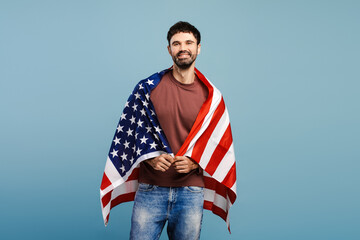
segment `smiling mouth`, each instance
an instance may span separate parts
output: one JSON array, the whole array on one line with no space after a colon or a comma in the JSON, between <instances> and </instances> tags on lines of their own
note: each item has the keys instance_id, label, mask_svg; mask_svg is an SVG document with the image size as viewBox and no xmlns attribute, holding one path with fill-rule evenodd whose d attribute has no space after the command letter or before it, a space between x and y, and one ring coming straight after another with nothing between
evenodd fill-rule
<instances>
[{"instance_id":1,"label":"smiling mouth","mask_svg":"<svg viewBox=\"0 0 360 240\"><path fill-rule=\"evenodd\" d=\"M177 57L180 58L187 58L191 56L188 52L179 52L181 53L177 54Z\"/></svg>"},{"instance_id":2,"label":"smiling mouth","mask_svg":"<svg viewBox=\"0 0 360 240\"><path fill-rule=\"evenodd\" d=\"M187 54L181 54L183 55L179 55L178 58L181 59L188 58L191 56Z\"/></svg>"}]
</instances>

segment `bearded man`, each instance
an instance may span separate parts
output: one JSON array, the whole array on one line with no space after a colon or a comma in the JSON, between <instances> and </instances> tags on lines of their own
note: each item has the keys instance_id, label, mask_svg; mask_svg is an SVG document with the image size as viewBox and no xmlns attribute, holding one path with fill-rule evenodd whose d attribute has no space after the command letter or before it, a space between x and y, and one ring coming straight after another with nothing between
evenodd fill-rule
<instances>
[{"instance_id":1,"label":"bearded man","mask_svg":"<svg viewBox=\"0 0 360 240\"><path fill-rule=\"evenodd\" d=\"M178 22L169 29L167 36L168 44L167 49L173 60L172 67L141 81L135 88L126 105L118 126L109 155L101 188L103 209L110 208L121 202L134 200L131 222L130 240L158 239L166 223L169 239L190 240L199 239L204 208L211 210L228 222L227 214L236 197L236 174L231 131L227 111L220 93L195 67L195 62L201 48L201 33L192 25L186 22ZM112 189L111 186L118 186L120 190ZM105 222L109 216L104 214ZM104 201L107 195L110 200Z\"/></svg>"}]
</instances>

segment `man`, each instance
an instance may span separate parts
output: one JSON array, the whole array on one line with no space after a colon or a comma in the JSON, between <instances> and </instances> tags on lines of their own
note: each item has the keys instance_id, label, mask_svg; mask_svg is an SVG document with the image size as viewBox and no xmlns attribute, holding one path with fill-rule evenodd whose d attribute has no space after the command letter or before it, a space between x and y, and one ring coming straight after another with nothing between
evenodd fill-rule
<instances>
[{"instance_id":1,"label":"man","mask_svg":"<svg viewBox=\"0 0 360 240\"><path fill-rule=\"evenodd\" d=\"M178 22L170 28L167 36L169 53L173 61L173 66L142 81L136 86L126 105L118 126L109 155L101 187L101 191L104 220L108 221L110 208L122 202L134 200L134 204L131 222L130 239L158 239L166 222L168 223L167 232L170 239L199 239L204 208L211 210L228 222L228 210L235 200L236 174L231 131L226 108L220 93L195 67L195 61L201 49L200 32L188 22Z\"/></svg>"}]
</instances>

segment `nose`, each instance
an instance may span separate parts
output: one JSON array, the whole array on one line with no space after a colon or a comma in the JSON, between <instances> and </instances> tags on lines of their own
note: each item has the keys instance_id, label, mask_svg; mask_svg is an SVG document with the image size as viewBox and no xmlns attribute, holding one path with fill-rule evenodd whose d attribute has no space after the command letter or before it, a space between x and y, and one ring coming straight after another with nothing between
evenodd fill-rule
<instances>
[{"instance_id":1,"label":"nose","mask_svg":"<svg viewBox=\"0 0 360 240\"><path fill-rule=\"evenodd\" d=\"M181 43L180 46L179 50L181 50L179 51L185 50L185 44Z\"/></svg>"}]
</instances>

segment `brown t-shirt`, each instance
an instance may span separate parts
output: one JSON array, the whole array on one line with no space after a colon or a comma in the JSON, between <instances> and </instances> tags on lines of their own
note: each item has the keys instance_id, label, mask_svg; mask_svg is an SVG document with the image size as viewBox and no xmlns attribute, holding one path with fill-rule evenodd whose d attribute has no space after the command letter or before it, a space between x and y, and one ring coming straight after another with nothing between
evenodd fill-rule
<instances>
[{"instance_id":1,"label":"brown t-shirt","mask_svg":"<svg viewBox=\"0 0 360 240\"><path fill-rule=\"evenodd\" d=\"M174 154L177 153L188 135L195 121L201 107L208 95L208 91L205 85L196 76L194 82L190 84L182 84L174 78L170 70L162 78L159 84L151 93L150 98L153 104L160 124L163 131ZM188 173L177 173L172 165L167 171L163 172L156 170L146 162L141 162L140 167L139 182L169 187L192 186L204 186L202 175L202 170L196 169Z\"/></svg>"}]
</instances>

